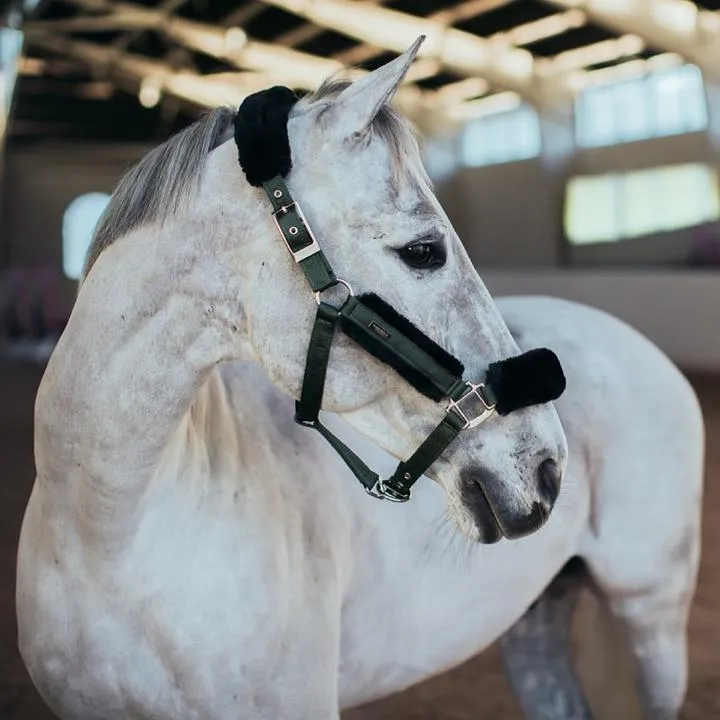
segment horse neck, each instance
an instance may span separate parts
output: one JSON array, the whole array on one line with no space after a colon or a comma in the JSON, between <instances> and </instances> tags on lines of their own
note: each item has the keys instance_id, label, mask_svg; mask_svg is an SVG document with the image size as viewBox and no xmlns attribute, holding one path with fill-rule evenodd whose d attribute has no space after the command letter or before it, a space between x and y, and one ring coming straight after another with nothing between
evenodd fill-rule
<instances>
[{"instance_id":1,"label":"horse neck","mask_svg":"<svg viewBox=\"0 0 720 720\"><path fill-rule=\"evenodd\" d=\"M161 457L214 368L223 361L252 359L244 325L242 246L260 208L252 207L245 213L236 199L232 212L219 212L224 199L216 181L228 160L228 150L211 160L197 200L181 218L168 220L162 228L143 228L120 239L103 252L81 287L67 326L52 356L40 386L36 404L36 463L39 481L49 485L72 484L95 509L83 514L89 524L105 525L109 516L122 519L124 509L132 509L151 479ZM75 493L58 494L77 497Z\"/></svg>"}]
</instances>

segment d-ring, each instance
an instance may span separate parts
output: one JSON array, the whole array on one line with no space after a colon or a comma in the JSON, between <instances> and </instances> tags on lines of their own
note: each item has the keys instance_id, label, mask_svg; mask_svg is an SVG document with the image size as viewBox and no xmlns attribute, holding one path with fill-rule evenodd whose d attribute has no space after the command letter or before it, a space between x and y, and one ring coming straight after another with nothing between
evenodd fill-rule
<instances>
[{"instance_id":1,"label":"d-ring","mask_svg":"<svg viewBox=\"0 0 720 720\"><path fill-rule=\"evenodd\" d=\"M343 285L346 289L348 293L348 297L355 296L352 288L348 282L342 279L338 278L336 283L321 291L315 292L314 295L317 304L320 305L322 293L335 287L339 284Z\"/></svg>"}]
</instances>

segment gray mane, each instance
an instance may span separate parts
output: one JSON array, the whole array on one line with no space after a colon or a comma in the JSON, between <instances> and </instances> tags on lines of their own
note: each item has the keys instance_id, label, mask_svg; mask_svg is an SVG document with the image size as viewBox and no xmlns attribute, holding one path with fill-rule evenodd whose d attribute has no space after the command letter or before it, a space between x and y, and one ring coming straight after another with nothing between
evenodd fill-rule
<instances>
[{"instance_id":1,"label":"gray mane","mask_svg":"<svg viewBox=\"0 0 720 720\"><path fill-rule=\"evenodd\" d=\"M81 278L82 282L103 250L119 238L136 228L151 223L159 223L176 211L199 183L207 154L230 137L235 111L229 108L218 108L178 133L150 152L122 178L112 195L110 202L99 222L88 250ZM383 106L373 121L373 130L388 147L393 162L394 190L398 188L403 178L420 178L430 187L431 183L421 162L418 138L411 124L391 106ZM350 84L349 80L326 80L315 92L304 97L299 104L329 103Z\"/></svg>"},{"instance_id":2,"label":"gray mane","mask_svg":"<svg viewBox=\"0 0 720 720\"><path fill-rule=\"evenodd\" d=\"M82 275L83 280L101 252L118 238L143 225L162 221L169 215L175 212L200 181L206 155L226 138L235 116L235 111L229 108L218 108L178 133L150 152L120 180L96 229L86 257Z\"/></svg>"}]
</instances>

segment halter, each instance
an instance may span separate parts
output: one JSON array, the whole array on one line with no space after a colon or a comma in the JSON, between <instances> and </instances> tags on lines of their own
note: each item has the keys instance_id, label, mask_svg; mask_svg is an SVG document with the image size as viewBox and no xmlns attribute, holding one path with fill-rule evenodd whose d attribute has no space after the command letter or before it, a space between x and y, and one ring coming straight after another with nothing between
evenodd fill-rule
<instances>
[{"instance_id":1,"label":"halter","mask_svg":"<svg viewBox=\"0 0 720 720\"><path fill-rule=\"evenodd\" d=\"M336 276L312 232L298 203L292 197L284 180L292 166L287 130L288 115L297 98L288 88L274 87L245 98L235 118L235 137L240 163L250 184L263 189L272 207L272 213L277 229L294 261L304 273L318 306L309 344L300 399L296 402L295 421L320 433L341 457L368 493L374 497L395 502L405 502L410 498L411 488L462 431L473 429L495 414L504 415L515 410L557 399L565 389L565 379L559 360L549 349L538 349L489 365L484 382L474 383L463 380L463 364L429 338L381 298L372 294L356 297L349 283ZM371 354L392 367L421 393L436 401L446 400L445 416L408 460L400 462L392 475L385 480L372 470L319 420L327 369L333 340L339 329ZM337 306L323 300L325 291L338 286L345 288L346 300Z\"/></svg>"}]
</instances>

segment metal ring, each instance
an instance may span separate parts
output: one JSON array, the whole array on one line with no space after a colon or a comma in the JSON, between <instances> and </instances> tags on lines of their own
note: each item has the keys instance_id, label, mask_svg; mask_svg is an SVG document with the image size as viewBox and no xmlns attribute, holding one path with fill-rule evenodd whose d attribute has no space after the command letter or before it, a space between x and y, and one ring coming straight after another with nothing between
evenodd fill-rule
<instances>
[{"instance_id":1,"label":"metal ring","mask_svg":"<svg viewBox=\"0 0 720 720\"><path fill-rule=\"evenodd\" d=\"M281 190L277 189L276 189L273 194L275 198L281 198L283 194Z\"/></svg>"},{"instance_id":2,"label":"metal ring","mask_svg":"<svg viewBox=\"0 0 720 720\"><path fill-rule=\"evenodd\" d=\"M346 289L348 293L348 297L355 296L352 288L348 282L342 279L338 278L335 284L329 287L322 291L315 292L314 295L316 303L320 305L321 300L321 296L323 292L337 286L339 284L343 285Z\"/></svg>"}]
</instances>

